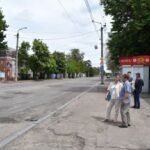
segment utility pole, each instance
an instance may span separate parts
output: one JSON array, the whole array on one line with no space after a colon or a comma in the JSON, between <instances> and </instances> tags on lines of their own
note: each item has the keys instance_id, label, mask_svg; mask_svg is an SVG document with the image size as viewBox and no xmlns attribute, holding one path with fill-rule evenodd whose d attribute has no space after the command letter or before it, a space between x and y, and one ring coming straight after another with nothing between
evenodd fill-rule
<instances>
[{"instance_id":1,"label":"utility pole","mask_svg":"<svg viewBox=\"0 0 150 150\"><path fill-rule=\"evenodd\" d=\"M18 54L19 40L19 31L24 30L22 29L27 29L27 27L22 27L24 28L20 28L17 32L16 39L17 37L16 44L16 58L15 71L15 80L17 83L18 79Z\"/></svg>"},{"instance_id":2,"label":"utility pole","mask_svg":"<svg viewBox=\"0 0 150 150\"><path fill-rule=\"evenodd\" d=\"M16 39L17 37L16 46L16 60L15 73L15 80L17 83L18 77L18 51L19 37L19 33L17 31Z\"/></svg>"},{"instance_id":3,"label":"utility pole","mask_svg":"<svg viewBox=\"0 0 150 150\"><path fill-rule=\"evenodd\" d=\"M100 31L100 35L101 35L100 39L101 43L100 41L101 45L101 56L100 61L101 59L100 64L100 68L101 80L101 84L104 84L104 64L103 51L103 31L106 26L106 24L102 25L102 24L103 23L92 20L93 23L96 23L101 25Z\"/></svg>"},{"instance_id":4,"label":"utility pole","mask_svg":"<svg viewBox=\"0 0 150 150\"><path fill-rule=\"evenodd\" d=\"M103 52L103 32L105 25L104 28L101 24L101 31L100 29L101 33L101 60L100 64L101 76L101 84L104 84L104 65Z\"/></svg>"}]
</instances>

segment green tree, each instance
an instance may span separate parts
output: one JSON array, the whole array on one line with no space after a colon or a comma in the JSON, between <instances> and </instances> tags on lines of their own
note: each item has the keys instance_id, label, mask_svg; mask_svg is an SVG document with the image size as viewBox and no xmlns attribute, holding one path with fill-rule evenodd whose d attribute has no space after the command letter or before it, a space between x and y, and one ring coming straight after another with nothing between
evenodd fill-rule
<instances>
[{"instance_id":1,"label":"green tree","mask_svg":"<svg viewBox=\"0 0 150 150\"><path fill-rule=\"evenodd\" d=\"M87 74L86 75L88 78L90 75L90 71L92 67L91 61L89 60L85 61L83 63L83 69L84 67L83 72Z\"/></svg>"},{"instance_id":2,"label":"green tree","mask_svg":"<svg viewBox=\"0 0 150 150\"><path fill-rule=\"evenodd\" d=\"M72 49L69 55L67 55L67 72L71 75L69 76L75 77L75 73L77 75L81 72L83 72L83 65L84 53L81 53L79 49Z\"/></svg>"},{"instance_id":3,"label":"green tree","mask_svg":"<svg viewBox=\"0 0 150 150\"><path fill-rule=\"evenodd\" d=\"M90 72L89 76L92 77L100 75L99 74L99 68L93 67L90 68Z\"/></svg>"},{"instance_id":4,"label":"green tree","mask_svg":"<svg viewBox=\"0 0 150 150\"><path fill-rule=\"evenodd\" d=\"M78 74L79 72L83 72L82 68L84 57L84 53L81 53L79 49L72 49L71 52L70 56L73 61L74 59L75 65L76 63L76 68L75 73Z\"/></svg>"},{"instance_id":5,"label":"green tree","mask_svg":"<svg viewBox=\"0 0 150 150\"><path fill-rule=\"evenodd\" d=\"M72 49L71 52L71 58L74 60L80 62L78 61L83 61L84 57L84 53L81 53L79 49Z\"/></svg>"},{"instance_id":6,"label":"green tree","mask_svg":"<svg viewBox=\"0 0 150 150\"><path fill-rule=\"evenodd\" d=\"M53 54L53 56L56 62L57 67L56 72L57 73L63 73L64 75L66 68L66 61L65 54L63 52L59 52L55 51Z\"/></svg>"},{"instance_id":7,"label":"green tree","mask_svg":"<svg viewBox=\"0 0 150 150\"><path fill-rule=\"evenodd\" d=\"M148 0L112 0L102 0L102 4L103 4L105 9L105 13L112 16L112 29L110 35L110 37L108 43L108 47L110 54L110 60L112 60L113 66L118 66L119 62L119 58L122 56L137 55L150 55L150 49L149 51L150 45L150 33L149 35L150 29L150 1Z\"/></svg>"},{"instance_id":8,"label":"green tree","mask_svg":"<svg viewBox=\"0 0 150 150\"><path fill-rule=\"evenodd\" d=\"M30 57L30 67L36 77L38 75L36 74L44 73L48 71L46 70L48 65L49 65L50 55L48 48L48 46L40 40L39 39L35 39L33 42L32 49L33 53Z\"/></svg>"},{"instance_id":9,"label":"green tree","mask_svg":"<svg viewBox=\"0 0 150 150\"><path fill-rule=\"evenodd\" d=\"M7 50L7 43L8 42L4 41L6 37L5 33L3 33L7 30L8 26L6 23L5 19L4 21L4 16L2 11L0 8L0 52L3 53L3 51Z\"/></svg>"},{"instance_id":10,"label":"green tree","mask_svg":"<svg viewBox=\"0 0 150 150\"><path fill-rule=\"evenodd\" d=\"M27 74L30 68L29 67L29 56L28 52L30 48L30 46L29 42L27 42L23 41L21 44L20 48L19 46L18 57L18 61L19 69L20 73L24 73Z\"/></svg>"},{"instance_id":11,"label":"green tree","mask_svg":"<svg viewBox=\"0 0 150 150\"><path fill-rule=\"evenodd\" d=\"M75 75L77 69L77 66L76 61L75 61L71 59L70 58L67 62L67 71L69 78L72 77L73 77L74 79Z\"/></svg>"},{"instance_id":12,"label":"green tree","mask_svg":"<svg viewBox=\"0 0 150 150\"><path fill-rule=\"evenodd\" d=\"M49 57L48 61L46 62L44 70L45 70L45 73L49 74L47 75L54 73L58 72L57 71L57 66L56 61L53 56L53 55L50 54Z\"/></svg>"}]
</instances>

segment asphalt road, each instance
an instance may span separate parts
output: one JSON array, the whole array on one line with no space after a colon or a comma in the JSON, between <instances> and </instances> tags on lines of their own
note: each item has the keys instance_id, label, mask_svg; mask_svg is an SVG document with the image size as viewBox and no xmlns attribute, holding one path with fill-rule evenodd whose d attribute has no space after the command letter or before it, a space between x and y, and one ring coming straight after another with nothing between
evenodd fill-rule
<instances>
[{"instance_id":1,"label":"asphalt road","mask_svg":"<svg viewBox=\"0 0 150 150\"><path fill-rule=\"evenodd\" d=\"M79 79L57 80L50 80L34 82L34 81L29 82L24 82L13 84L1 84L0 89L0 123L4 123L11 122L19 122L28 120L33 119L37 119L36 120L40 118L47 113L54 110L72 99L72 98L85 91L97 82L98 82L98 79L94 78L85 78L83 79Z\"/></svg>"},{"instance_id":2,"label":"asphalt road","mask_svg":"<svg viewBox=\"0 0 150 150\"><path fill-rule=\"evenodd\" d=\"M1 127L0 134L0 142L4 140L11 135L15 133L19 130L21 130L26 127L25 126L37 121L55 110L60 107L67 103L75 97L79 95L87 90L97 83L100 82L98 78L79 78L81 79L76 79L56 80L34 81L21 82L15 83L9 83L5 84L0 83L0 129Z\"/></svg>"}]
</instances>

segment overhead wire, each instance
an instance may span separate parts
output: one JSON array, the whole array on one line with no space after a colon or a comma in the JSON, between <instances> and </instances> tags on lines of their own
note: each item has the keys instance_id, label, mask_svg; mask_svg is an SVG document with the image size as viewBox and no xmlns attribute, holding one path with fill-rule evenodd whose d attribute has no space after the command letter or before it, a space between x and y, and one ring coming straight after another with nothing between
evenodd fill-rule
<instances>
[{"instance_id":1,"label":"overhead wire","mask_svg":"<svg viewBox=\"0 0 150 150\"><path fill-rule=\"evenodd\" d=\"M81 33L81 31L77 28L76 23L72 18L70 14L69 14L67 10L64 6L62 2L59 0L57 0L60 5L63 9L66 15L69 19L74 25L79 32Z\"/></svg>"},{"instance_id":2,"label":"overhead wire","mask_svg":"<svg viewBox=\"0 0 150 150\"><path fill-rule=\"evenodd\" d=\"M94 21L94 19L91 8L89 4L88 0L84 0L85 4L87 8L87 10L90 16L91 20L92 23L96 33L98 37L99 39L100 37L100 36L98 32L97 28L93 21Z\"/></svg>"},{"instance_id":3,"label":"overhead wire","mask_svg":"<svg viewBox=\"0 0 150 150\"><path fill-rule=\"evenodd\" d=\"M39 38L37 39L44 40L55 41L60 40L64 40L69 39L76 38L88 35L93 33L96 31L90 31L88 32L76 35L74 35L66 37L61 37L53 38L47 39L49 38L45 39L47 38ZM34 38L28 37L26 37L20 36L20 38L29 39L36 39L33 37ZM8 34L6 35L11 35L16 36L13 34ZM37 37L36 36L36 38L37 38Z\"/></svg>"},{"instance_id":4,"label":"overhead wire","mask_svg":"<svg viewBox=\"0 0 150 150\"><path fill-rule=\"evenodd\" d=\"M33 34L42 35L53 34L50 32L27 32L29 31L23 33L28 34ZM6 34L16 34L16 31L6 31ZM68 33L71 34L82 34L79 32L71 32L73 33ZM56 35L60 35L61 33L55 33ZM65 34L67 33L62 33L64 34ZM89 32L90 32L90 31L89 30Z\"/></svg>"}]
</instances>

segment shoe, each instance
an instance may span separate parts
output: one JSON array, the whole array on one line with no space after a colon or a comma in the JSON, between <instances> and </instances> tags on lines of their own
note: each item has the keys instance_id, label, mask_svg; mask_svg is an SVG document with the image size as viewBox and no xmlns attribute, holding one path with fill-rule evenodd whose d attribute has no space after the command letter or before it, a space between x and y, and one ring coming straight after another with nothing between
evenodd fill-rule
<instances>
[{"instance_id":1,"label":"shoe","mask_svg":"<svg viewBox=\"0 0 150 150\"><path fill-rule=\"evenodd\" d=\"M128 127L132 126L130 125L132 124L128 124Z\"/></svg>"},{"instance_id":2,"label":"shoe","mask_svg":"<svg viewBox=\"0 0 150 150\"><path fill-rule=\"evenodd\" d=\"M120 128L128 128L128 126L124 125L119 125Z\"/></svg>"},{"instance_id":3,"label":"shoe","mask_svg":"<svg viewBox=\"0 0 150 150\"><path fill-rule=\"evenodd\" d=\"M134 106L130 107L133 108L137 108Z\"/></svg>"},{"instance_id":4,"label":"shoe","mask_svg":"<svg viewBox=\"0 0 150 150\"><path fill-rule=\"evenodd\" d=\"M105 120L102 121L104 122L109 122L109 119L105 119Z\"/></svg>"}]
</instances>

